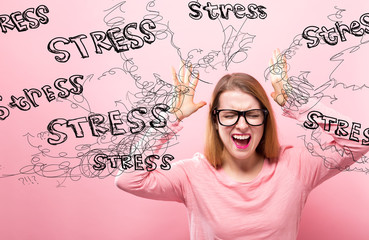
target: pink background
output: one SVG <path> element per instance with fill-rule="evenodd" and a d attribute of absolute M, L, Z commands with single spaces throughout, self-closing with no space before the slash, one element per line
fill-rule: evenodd
<path fill-rule="evenodd" d="M 76 139 L 71 135 L 66 143 L 52 147 L 38 134 L 44 132 L 49 122 L 57 117 L 68 118 L 83 117 L 89 115 L 81 107 L 73 109 L 68 101 L 48 103 L 43 97 L 38 107 L 25 112 L 14 109 L 6 120 L 0 122 L 0 184 L 0 239 L 153 239 L 188 239 L 188 226 L 185 207 L 176 203 L 141 199 L 118 190 L 114 185 L 114 177 L 110 176 L 102 179 L 82 177 L 77 181 L 61 178 L 42 177 L 35 174 L 19 174 L 19 170 L 37 159 L 46 164 L 59 164 L 66 159 L 50 157 L 65 152 L 72 157 L 76 146 L 83 143 L 93 143 L 97 139 L 88 135 L 82 139 Z M 120 9 L 109 15 L 106 10 L 121 2 L 117 1 L 66 1 L 61 2 L 21 1 L 9 1 L 1 4 L 0 14 L 8 14 L 44 4 L 49 8 L 49 23 L 24 32 L 10 30 L 5 34 L 0 32 L 1 79 L 0 84 L 1 106 L 8 104 L 11 95 L 20 96 L 24 88 L 40 88 L 47 84 L 51 86 L 58 77 L 67 78 L 73 74 L 93 75 L 91 81 L 85 84 L 84 95 L 89 101 L 92 111 L 104 114 L 117 108 L 115 101 L 119 100 L 131 108 L 126 96 L 128 91 L 134 93 L 138 90 L 132 79 L 121 71 L 98 79 L 105 71 L 122 66 L 122 59 L 113 49 L 100 55 L 95 53 L 90 38 L 85 41 L 90 57 L 82 59 L 73 44 L 63 47 L 72 54 L 68 63 L 59 63 L 54 60 L 55 55 L 47 51 L 47 44 L 55 37 L 70 37 L 95 31 L 106 31 L 108 27 L 103 20 L 113 16 L 124 18 L 125 23 L 140 22 L 147 13 L 145 6 L 149 1 L 126 1 Z M 287 49 L 296 35 L 301 34 L 304 28 L 311 25 L 333 27 L 334 23 L 326 17 L 337 12 L 336 7 L 343 9 L 341 21 L 348 25 L 354 20 L 358 20 L 369 6 L 368 1 L 283 1 L 248 1 L 241 4 L 255 3 L 266 7 L 267 18 L 250 20 L 237 19 L 232 15 L 229 20 L 220 20 L 224 26 L 232 25 L 236 29 L 256 36 L 249 46 L 247 59 L 239 63 L 231 63 L 227 70 L 221 66 L 207 73 L 201 70 L 202 79 L 214 83 L 227 72 L 247 72 L 261 81 L 267 92 L 273 91 L 270 83 L 264 81 L 264 71 L 274 48 Z M 312 192 L 304 210 L 298 239 L 367 239 L 369 203 L 369 176 L 360 172 L 344 172 L 325 183 Z M 223 34 L 220 22 L 210 20 L 205 14 L 201 20 L 195 21 L 189 17 L 188 1 L 157 0 L 152 9 L 159 12 L 163 18 L 162 23 L 168 23 L 174 35 L 173 40 L 184 56 L 192 49 L 202 49 L 204 53 L 222 49 Z M 290 62 L 290 75 L 297 75 L 302 71 L 310 71 L 309 81 L 318 86 L 329 80 L 329 76 L 339 63 L 328 61 L 333 55 L 360 43 L 360 37 L 347 36 L 347 42 L 338 42 L 337 46 L 320 45 L 316 48 L 308 49 L 305 41 Z M 158 39 L 150 45 L 146 43 L 143 48 L 126 52 L 126 56 L 131 57 L 139 68 L 138 73 L 146 81 L 155 81 L 153 73 L 159 74 L 166 82 L 171 83 L 171 66 L 178 68 L 180 60 L 168 37 L 163 40 Z M 177 159 L 189 158 L 194 153 L 202 150 L 204 131 L 207 106 L 184 122 L 184 129 L 180 134 L 177 145 L 168 150 Z M 369 127 L 367 105 L 368 88 L 355 91 L 338 87 L 327 89 L 327 93 L 334 94 L 337 98 L 332 107 L 362 124 L 362 130 Z M 336 79 L 349 85 L 367 85 L 368 46 L 364 46 L 354 53 L 344 53 L 344 61 L 332 75 Z M 274 105 L 279 125 L 280 139 L 283 144 L 302 144 L 297 136 L 307 134 L 291 120 L 281 116 L 281 109 Z M 213 86 L 200 82 L 197 91 L 196 101 L 209 99 Z M 38 147 L 50 149 L 48 155 L 36 155 Z M 357 164 L 357 168 L 369 168 L 368 164 Z"/>

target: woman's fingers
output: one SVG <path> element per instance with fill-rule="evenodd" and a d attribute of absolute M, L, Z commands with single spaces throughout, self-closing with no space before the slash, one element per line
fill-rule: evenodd
<path fill-rule="evenodd" d="M 272 57 L 269 61 L 269 67 L 272 68 L 274 64 L 273 62 L 273 58 Z"/>
<path fill-rule="evenodd" d="M 274 57 L 276 61 L 277 62 L 279 61 L 277 61 L 279 54 L 280 56 L 280 51 L 278 47 L 275 51 L 274 49 Z"/>
<path fill-rule="evenodd" d="M 207 103 L 204 101 L 202 101 L 196 104 L 196 106 L 197 110 L 206 105 Z"/>
<path fill-rule="evenodd" d="M 178 76 L 174 68 L 172 68 L 173 79 L 174 85 L 174 89 L 172 105 L 172 112 L 176 115 L 177 119 L 182 120 L 187 117 L 191 115 L 199 109 L 207 104 L 205 101 L 201 101 L 198 103 L 194 103 L 195 90 L 197 86 L 199 79 L 199 73 L 197 72 L 195 73 L 191 64 L 186 64 L 182 60 L 178 74 Z"/>
<path fill-rule="evenodd" d="M 173 79 L 174 86 L 178 86 L 179 84 L 179 83 L 176 71 L 174 67 L 172 67 L 172 71 Z"/>
<path fill-rule="evenodd" d="M 287 60 L 285 55 L 283 55 L 283 64 L 284 62 L 283 67 L 284 71 L 286 74 L 287 77 Z"/>
<path fill-rule="evenodd" d="M 286 90 L 289 88 L 287 72 L 287 61 L 285 55 L 281 56 L 280 50 L 278 49 L 277 49 L 273 51 L 273 56 L 269 61 L 269 63 L 271 75 L 270 75 L 273 88 L 274 88 L 274 92 L 271 93 L 271 96 L 274 100 L 277 103 L 281 106 L 284 106 L 288 98 L 288 96 Z"/>
<path fill-rule="evenodd" d="M 184 62 L 181 62 L 180 70 L 180 74 L 179 75 L 180 79 L 178 81 L 178 78 L 173 78 L 177 81 L 174 83 L 178 86 L 181 86 L 181 90 L 185 91 L 185 94 L 191 96 L 193 95 L 198 83 L 199 77 L 199 73 L 195 73 L 193 70 L 192 63 L 188 66 L 186 66 Z M 173 76 L 175 75 L 175 71 L 173 68 Z"/>
<path fill-rule="evenodd" d="M 189 65 L 191 66 L 189 66 L 187 71 L 186 72 L 186 80 L 187 86 L 189 86 L 191 82 L 192 72 L 192 64 Z"/>
<path fill-rule="evenodd" d="M 193 79 L 189 80 L 188 85 L 189 91 L 189 95 L 193 97 L 194 96 L 196 87 L 197 87 L 198 81 L 199 77 L 198 79 L 199 74 L 196 74 L 196 76 L 192 76 L 192 78 Z M 194 74 L 196 73 L 191 73 Z"/>
<path fill-rule="evenodd" d="M 181 61 L 179 68 L 179 82 L 180 82 L 188 87 L 190 82 L 191 84 L 191 78 L 195 78 L 193 76 L 193 68 L 191 63 L 189 66 L 186 65 L 184 61 Z"/>
<path fill-rule="evenodd" d="M 179 79 L 180 77 L 179 81 L 182 81 L 180 82 L 185 83 L 185 77 L 186 69 L 183 61 L 181 61 L 179 69 L 180 70 Z"/>
<path fill-rule="evenodd" d="M 282 94 L 276 94 L 274 91 L 273 93 L 272 91 L 271 96 L 276 103 L 283 107 L 285 103 L 287 100 L 287 98 Z"/>
<path fill-rule="evenodd" d="M 196 75 L 193 79 L 192 84 L 194 89 L 196 89 L 198 83 L 199 77 L 199 73 L 195 73 Z"/>
<path fill-rule="evenodd" d="M 174 112 L 178 110 L 179 109 L 184 97 L 183 95 L 184 88 L 181 84 L 177 76 L 176 70 L 172 66 L 173 81 L 174 85 L 172 103 L 172 112 Z"/>

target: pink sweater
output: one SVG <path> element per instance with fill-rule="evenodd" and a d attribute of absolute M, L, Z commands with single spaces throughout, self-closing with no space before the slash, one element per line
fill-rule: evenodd
<path fill-rule="evenodd" d="M 208 239 L 256 239 L 291 240 L 297 237 L 301 213 L 309 194 L 313 188 L 339 172 L 335 167 L 339 166 L 343 169 L 357 160 L 368 151 L 368 147 L 342 137 L 337 137 L 332 130 L 333 141 L 326 143 L 323 148 L 316 146 L 313 154 L 305 148 L 281 147 L 279 158 L 274 160 L 266 159 L 261 171 L 255 179 L 246 183 L 236 182 L 225 174 L 222 169 L 217 170 L 211 166 L 202 154 L 196 153 L 192 158 L 175 162 L 169 171 L 156 170 L 152 172 L 142 171 L 121 174 L 116 181 L 118 187 L 137 196 L 153 199 L 176 201 L 182 203 L 187 207 L 191 239 L 197 240 Z M 330 109 L 324 108 L 320 112 L 329 116 L 335 116 Z M 342 149 L 341 145 L 351 150 L 338 153 L 332 149 Z M 305 113 L 296 117 L 303 121 L 307 119 Z M 332 124 L 330 128 L 335 129 L 336 124 Z"/>

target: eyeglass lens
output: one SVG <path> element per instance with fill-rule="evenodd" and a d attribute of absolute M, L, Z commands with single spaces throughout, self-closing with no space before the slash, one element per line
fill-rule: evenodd
<path fill-rule="evenodd" d="M 236 124 L 238 121 L 240 116 L 244 115 L 246 119 L 246 121 L 249 125 L 256 126 L 260 125 L 264 123 L 265 115 L 263 110 L 261 109 L 255 109 L 251 110 L 245 111 L 244 112 L 233 110 L 219 110 L 219 118 L 220 124 L 224 125 L 229 126 Z"/>

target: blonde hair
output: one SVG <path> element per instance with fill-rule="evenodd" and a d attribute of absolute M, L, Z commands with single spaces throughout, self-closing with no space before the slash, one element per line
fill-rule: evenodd
<path fill-rule="evenodd" d="M 221 156 L 223 155 L 224 145 L 220 138 L 217 128 L 217 121 L 213 113 L 215 109 L 219 106 L 219 99 L 221 94 L 226 91 L 233 90 L 239 90 L 255 97 L 259 102 L 262 108 L 268 110 L 267 118 L 264 124 L 264 134 L 256 150 L 256 152 L 270 159 L 278 158 L 280 145 L 279 144 L 275 118 L 270 102 L 265 91 L 261 85 L 256 79 L 249 75 L 244 73 L 234 73 L 232 74 L 227 74 L 220 79 L 213 90 L 212 98 L 210 103 L 207 123 L 204 155 L 213 167 L 218 168 L 222 166 L 223 162 Z"/>

